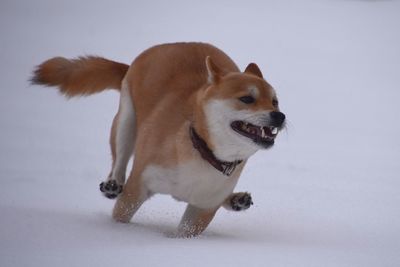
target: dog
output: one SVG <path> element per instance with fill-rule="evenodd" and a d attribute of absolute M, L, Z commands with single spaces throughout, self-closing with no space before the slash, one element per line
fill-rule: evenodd
<path fill-rule="evenodd" d="M 100 183 L 100 191 L 107 197 L 116 201 L 112 216 L 116 221 L 128 223 L 144 201 L 156 193 L 167 194 L 180 201 L 187 202 L 187 207 L 176 231 L 176 237 L 194 237 L 203 232 L 209 224 L 221 206 L 234 211 L 247 210 L 253 203 L 250 193 L 244 192 L 232 193 L 247 161 L 257 150 L 272 148 L 276 137 L 285 125 L 285 115 L 280 111 L 276 93 L 272 86 L 264 79 L 261 71 L 255 63 L 250 63 L 242 73 L 234 62 L 221 50 L 209 44 L 201 43 L 174 43 L 154 46 L 140 54 L 130 66 L 99 57 L 88 56 L 71 59 L 56 57 L 48 60 L 36 67 L 31 83 L 49 86 L 56 86 L 65 97 L 84 96 L 100 92 L 106 89 L 116 89 L 120 91 L 119 109 L 112 123 L 110 140 L 112 157 L 112 169 L 106 181 Z M 134 153 L 133 169 L 126 182 L 125 178 L 127 164 Z"/>

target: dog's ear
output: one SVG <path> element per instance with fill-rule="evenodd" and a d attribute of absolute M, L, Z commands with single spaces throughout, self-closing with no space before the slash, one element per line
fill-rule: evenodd
<path fill-rule="evenodd" d="M 223 74 L 223 72 L 212 60 L 210 56 L 207 56 L 206 59 L 206 64 L 208 75 L 208 82 L 212 84 L 218 83 L 221 78 Z"/>
<path fill-rule="evenodd" d="M 261 71 L 257 65 L 258 64 L 252 63 L 250 63 L 246 68 L 244 72 L 247 73 L 255 75 L 261 78 L 263 78 L 263 76 L 261 72 Z"/>

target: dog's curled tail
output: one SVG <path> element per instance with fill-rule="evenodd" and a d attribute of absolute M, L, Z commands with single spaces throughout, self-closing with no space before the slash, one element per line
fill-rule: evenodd
<path fill-rule="evenodd" d="M 87 56 L 74 59 L 68 59 L 61 57 L 55 57 L 44 62 L 35 68 L 31 82 L 33 84 L 39 84 L 49 86 L 58 86 L 61 93 L 68 97 L 78 96 L 79 95 L 83 96 L 97 93 L 109 88 L 121 90 L 121 83 L 129 67 L 128 65 L 116 62 L 99 57 L 91 56 Z"/>

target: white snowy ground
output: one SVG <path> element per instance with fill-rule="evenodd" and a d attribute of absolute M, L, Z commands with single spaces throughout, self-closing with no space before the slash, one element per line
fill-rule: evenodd
<path fill-rule="evenodd" d="M 0 6 L 0 266 L 307 266 L 400 266 L 400 106 L 400 5 L 398 1 L 323 0 L 317 1 L 143 1 L 25 1 L 1 0 Z M 272 150 L 260 152 L 250 159 L 236 190 L 248 190 L 253 194 L 255 205 L 242 214 L 221 210 L 203 236 L 189 240 L 165 237 L 177 226 L 185 205 L 165 196 L 157 196 L 144 205 L 130 225 L 115 224 L 109 217 L 113 202 L 101 196 L 97 186 L 108 173 L 110 162 L 108 135 L 110 124 L 118 103 L 118 93 L 109 92 L 87 98 L 65 100 L 53 89 L 30 86 L 27 81 L 34 66 L 44 60 L 57 55 L 72 57 L 85 54 L 95 54 L 128 63 L 143 50 L 155 44 L 176 41 L 201 41 L 213 43 L 228 53 L 242 69 L 252 60 L 258 63 L 267 79 L 278 91 L 282 108 L 289 120 L 288 131 L 281 134 Z"/>

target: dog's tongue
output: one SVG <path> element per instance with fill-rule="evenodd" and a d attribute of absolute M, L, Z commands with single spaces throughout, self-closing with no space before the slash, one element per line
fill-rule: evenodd
<path fill-rule="evenodd" d="M 265 133 L 266 136 L 273 136 L 273 133 L 272 133 L 270 128 L 268 127 L 263 127 L 263 129 Z"/>

